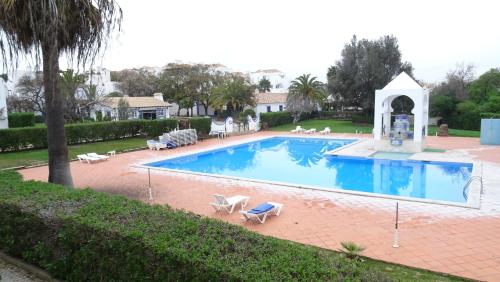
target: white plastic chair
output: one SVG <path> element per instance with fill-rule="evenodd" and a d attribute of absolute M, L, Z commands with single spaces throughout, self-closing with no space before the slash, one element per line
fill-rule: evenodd
<path fill-rule="evenodd" d="M 248 196 L 237 195 L 232 197 L 226 198 L 223 195 L 217 194 L 214 195 L 215 202 L 211 203 L 211 206 L 217 211 L 225 210 L 229 213 L 233 212 L 235 207 L 239 204 L 241 204 L 241 209 L 243 209 L 247 205 L 249 198 Z"/>

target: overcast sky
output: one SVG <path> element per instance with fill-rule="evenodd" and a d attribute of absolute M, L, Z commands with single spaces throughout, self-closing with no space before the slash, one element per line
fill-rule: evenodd
<path fill-rule="evenodd" d="M 324 81 L 328 67 L 338 60 L 343 46 L 355 33 L 358 38 L 376 39 L 383 35 L 392 34 L 398 38 L 403 59 L 413 64 L 416 77 L 427 82 L 435 82 L 443 79 L 445 74 L 459 62 L 472 63 L 476 66 L 476 75 L 495 67 L 500 67 L 500 1 L 437 1 L 317 1 L 313 0 L 291 1 L 267 0 L 179 0 L 173 1 L 151 0 L 117 0 L 123 10 L 124 19 L 121 32 L 118 38 L 112 42 L 103 60 L 103 66 L 113 70 L 145 66 L 162 66 L 175 60 L 188 62 L 221 63 L 234 70 L 243 71 L 253 71 L 264 68 L 278 68 L 292 78 L 304 73 L 311 73 Z"/>

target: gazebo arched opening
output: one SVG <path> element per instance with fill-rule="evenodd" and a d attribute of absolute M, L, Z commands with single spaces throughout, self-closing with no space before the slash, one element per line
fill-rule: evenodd
<path fill-rule="evenodd" d="M 376 90 L 374 116 L 374 132 L 375 146 L 377 150 L 392 151 L 421 152 L 425 144 L 424 139 L 427 134 L 428 118 L 428 90 L 423 88 L 404 72 L 403 72 L 386 86 L 380 90 Z M 411 115 L 405 114 L 394 115 L 393 121 L 394 102 L 402 99 L 407 101 L 411 100 L 413 104 Z"/>

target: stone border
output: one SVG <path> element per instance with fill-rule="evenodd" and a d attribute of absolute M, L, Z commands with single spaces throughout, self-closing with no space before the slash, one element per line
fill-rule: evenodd
<path fill-rule="evenodd" d="M 49 273 L 44 270 L 40 268 L 27 263 L 19 259 L 6 254 L 4 252 L 0 251 L 0 258 L 8 263 L 13 265 L 25 271 L 39 279 L 52 282 L 60 282 L 61 280 L 56 279 L 52 277 Z"/>

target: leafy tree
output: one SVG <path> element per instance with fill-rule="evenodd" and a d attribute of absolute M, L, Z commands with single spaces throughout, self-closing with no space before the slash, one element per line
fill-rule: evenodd
<path fill-rule="evenodd" d="M 466 65 L 462 63 L 457 64 L 455 69 L 448 72 L 446 76 L 446 83 L 449 94 L 453 96 L 456 100 L 461 101 L 467 100 L 469 96 L 468 89 L 468 85 L 473 81 L 474 77 L 474 65 L 470 64 Z"/>
<path fill-rule="evenodd" d="M 176 103 L 179 105 L 178 114 L 179 116 L 181 108 L 186 108 L 189 116 L 189 110 L 197 103 L 201 104 L 204 108 L 206 113 L 210 104 L 211 97 L 213 93 L 212 88 L 221 85 L 225 74 L 217 71 L 212 71 L 208 65 L 200 64 L 193 65 L 185 64 L 175 64 L 171 63 L 163 70 L 159 77 L 159 89 L 168 101 Z"/>
<path fill-rule="evenodd" d="M 43 66 L 44 88 L 48 144 L 49 166 L 49 174 L 48 181 L 69 186 L 73 185 L 68 158 L 67 143 L 64 126 L 64 100 L 59 83 L 59 57 L 64 53 L 84 66 L 87 61 L 92 61 L 116 26 L 121 24 L 122 12 L 118 5 L 112 0 L 93 1 L 89 0 L 75 0 L 71 1 L 55 0 L 23 1 L 19 0 L 4 0 L 0 6 L 0 49 L 3 59 L 4 68 L 8 68 L 8 61 L 16 61 L 20 54 L 34 57 L 37 64 L 41 61 Z"/>
<path fill-rule="evenodd" d="M 265 77 L 264 77 L 258 82 L 258 86 L 257 87 L 260 93 L 270 92 L 272 87 L 271 82 Z"/>
<path fill-rule="evenodd" d="M 330 94 L 341 95 L 343 103 L 347 106 L 362 107 L 365 112 L 369 114 L 373 114 L 373 109 L 375 90 L 383 87 L 397 75 L 405 70 L 412 77 L 412 65 L 407 62 L 402 62 L 397 38 L 393 36 L 385 36 L 373 41 L 365 39 L 358 41 L 355 35 L 352 40 L 344 46 L 341 54 L 342 58 L 331 67 L 328 72 L 328 90 Z"/>
<path fill-rule="evenodd" d="M 204 107 L 205 113 L 208 113 L 208 108 L 210 105 L 211 98 L 213 94 L 213 88 L 220 86 L 223 82 L 225 78 L 226 74 L 222 72 L 218 71 L 212 71 L 205 67 L 201 69 L 201 72 L 197 80 L 198 80 L 199 88 L 196 100 Z"/>
<path fill-rule="evenodd" d="M 152 96 L 158 89 L 158 78 L 151 72 L 145 69 L 133 69 L 129 70 L 124 70 L 117 72 L 113 72 L 113 79 L 118 82 L 118 89 L 125 95 L 132 96 Z"/>
<path fill-rule="evenodd" d="M 434 95 L 436 96 L 431 96 L 430 101 L 430 114 L 433 116 L 437 116 L 442 117 L 445 122 L 449 123 L 456 110 L 457 102 L 453 97 L 446 95 Z"/>
<path fill-rule="evenodd" d="M 291 82 L 289 89 L 289 93 L 287 97 L 287 110 L 291 112 L 293 117 L 293 122 L 294 124 L 298 122 L 302 113 L 309 113 L 316 109 L 321 102 L 326 98 L 325 86 L 322 82 L 318 81 L 316 77 L 313 77 L 309 74 L 305 74 L 298 77 Z"/>
<path fill-rule="evenodd" d="M 16 89 L 15 90 L 17 95 L 15 99 L 13 94 L 10 99 L 9 110 L 13 109 L 17 107 L 21 111 L 33 111 L 42 113 L 42 115 L 45 115 L 45 109 L 44 86 L 43 74 L 39 72 L 35 72 L 34 76 L 25 75 L 21 76 L 16 85 Z"/>
<path fill-rule="evenodd" d="M 118 105 L 117 109 L 118 113 L 118 119 L 121 120 L 127 120 L 129 117 L 129 110 L 130 106 L 128 102 L 128 101 L 123 98 L 120 98 L 119 102 L 118 100 Z"/>
<path fill-rule="evenodd" d="M 471 100 L 477 103 L 483 103 L 488 102 L 489 99 L 493 97 L 495 100 L 500 94 L 500 69 L 491 69 L 491 70 L 483 74 L 476 80 L 472 82 L 469 86 L 468 91 L 470 92 L 470 96 Z"/>
<path fill-rule="evenodd" d="M 249 81 L 242 77 L 237 75 L 232 74 L 225 76 L 223 83 L 220 86 L 214 87 L 211 99 L 211 104 L 214 108 L 221 109 L 225 106 L 231 116 L 237 117 L 239 112 L 242 111 L 245 106 L 255 106 L 255 100 L 254 96 L 255 88 Z"/>
<path fill-rule="evenodd" d="M 185 64 L 168 64 L 166 68 L 160 73 L 158 85 L 159 91 L 163 93 L 166 100 L 178 104 L 179 106 L 177 115 L 180 115 L 180 111 L 183 107 L 188 109 L 193 107 L 196 100 L 195 95 L 193 79 L 193 73 L 192 66 Z"/>

